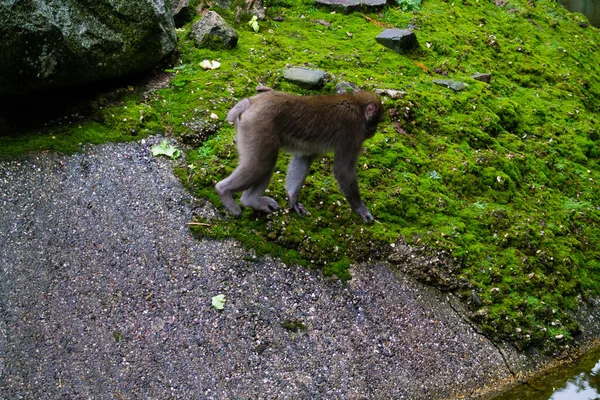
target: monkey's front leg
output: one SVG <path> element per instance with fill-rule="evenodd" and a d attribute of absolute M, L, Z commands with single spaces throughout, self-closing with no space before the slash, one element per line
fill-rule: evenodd
<path fill-rule="evenodd" d="M 356 164 L 358 157 L 358 151 L 355 155 L 350 152 L 345 153 L 341 151 L 336 151 L 334 158 L 334 175 L 343 193 L 353 210 L 360 215 L 364 222 L 373 222 L 374 218 L 373 217 L 361 199 L 358 184 L 356 170 Z"/>
<path fill-rule="evenodd" d="M 307 212 L 304 206 L 300 203 L 298 203 L 298 199 L 299 193 L 310 170 L 310 166 L 316 155 L 305 155 L 295 154 L 292 159 L 288 167 L 286 178 L 286 189 L 288 194 L 290 209 L 294 211 L 299 215 L 306 215 Z"/>

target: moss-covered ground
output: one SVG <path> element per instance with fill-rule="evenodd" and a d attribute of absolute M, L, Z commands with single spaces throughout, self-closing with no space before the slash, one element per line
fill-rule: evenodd
<path fill-rule="evenodd" d="M 96 111 L 91 120 L 38 130 L 29 134 L 0 138 L 1 154 L 44 148 L 68 149 L 81 141 L 120 140 L 151 133 L 189 135 L 189 120 L 209 119 L 214 112 L 222 122 L 229 108 L 239 99 L 253 95 L 259 83 L 286 92 L 312 94 L 282 79 L 285 65 L 317 67 L 331 74 L 322 92 L 332 93 L 337 82 L 346 80 L 365 88 L 390 88 L 407 92 L 401 100 L 384 99 L 388 117 L 374 138 L 367 142 L 359 163 L 359 182 L 364 200 L 377 222 L 367 226 L 351 211 L 332 178 L 330 155 L 315 163 L 300 198 L 311 214 L 301 218 L 284 210 L 266 217 L 246 209 L 241 219 L 207 220 L 193 228 L 197 234 L 220 238 L 235 237 L 259 253 L 269 253 L 289 262 L 320 268 L 345 280 L 350 262 L 385 258 L 398 240 L 436 252 L 444 250 L 459 268 L 457 292 L 473 311 L 473 318 L 492 339 L 507 340 L 522 349 L 532 345 L 552 353 L 571 343 L 580 330 L 572 316 L 578 305 L 600 295 L 600 46 L 600 32 L 587 24 L 584 16 L 572 14 L 551 1 L 515 0 L 500 6 L 488 0 L 425 1 L 417 11 L 406 12 L 392 6 L 375 12 L 332 13 L 307 1 L 270 1 L 266 20 L 260 21 L 258 33 L 247 26 L 251 16 L 219 10 L 240 34 L 236 49 L 216 51 L 196 48 L 188 37 L 190 26 L 179 31 L 179 60 L 170 86 L 142 98 L 133 92 Z M 233 127 L 226 124 L 201 147 L 189 151 L 177 173 L 194 192 L 221 207 L 213 185 L 231 172 L 237 163 Z M 374 39 L 385 27 L 410 27 L 416 32 L 421 49 L 402 56 L 376 43 Z M 269 192 L 283 207 L 286 203 L 284 177 L 289 156 L 281 155 Z M 431 82 L 435 79 L 456 79 L 469 85 L 459 93 Z M 220 68 L 206 71 L 198 65 L 204 59 L 220 61 Z M 479 71 L 493 74 L 489 84 L 469 78 Z M 329 21 L 330 28 L 316 21 Z"/>

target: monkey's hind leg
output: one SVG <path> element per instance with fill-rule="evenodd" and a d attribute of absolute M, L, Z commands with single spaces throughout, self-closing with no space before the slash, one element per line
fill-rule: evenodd
<path fill-rule="evenodd" d="M 244 191 L 242 198 L 242 204 L 263 212 L 270 213 L 279 209 L 277 202 L 272 198 L 264 196 L 260 196 L 268 184 L 274 167 L 277 156 L 277 150 L 270 154 L 265 154 L 262 156 L 254 154 L 245 154 L 240 163 L 230 176 L 216 184 L 215 188 L 223 204 L 233 216 L 237 217 L 241 216 L 241 209 L 233 197 L 233 193 Z"/>
<path fill-rule="evenodd" d="M 286 189 L 289 200 L 289 207 L 299 215 L 306 215 L 307 213 L 306 208 L 300 203 L 298 203 L 298 199 L 299 193 L 310 170 L 311 165 L 316 156 L 314 155 L 305 155 L 295 154 L 289 164 L 286 179 Z"/>
<path fill-rule="evenodd" d="M 261 196 L 261 195 L 267 187 L 270 182 L 272 171 L 271 170 L 260 183 L 244 191 L 241 198 L 241 201 L 243 205 L 265 213 L 271 213 L 280 209 L 279 205 L 273 198 L 266 196 Z"/>

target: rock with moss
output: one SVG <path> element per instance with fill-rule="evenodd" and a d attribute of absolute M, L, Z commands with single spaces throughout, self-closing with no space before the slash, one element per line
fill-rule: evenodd
<path fill-rule="evenodd" d="M 360 87 L 356 84 L 352 82 L 343 81 L 336 84 L 336 93 L 339 94 L 352 93 L 356 92 L 360 90 Z"/>
<path fill-rule="evenodd" d="M 213 11 L 209 11 L 204 17 L 194 24 L 190 33 L 197 47 L 205 47 L 213 49 L 233 49 L 237 44 L 238 36 L 234 29 L 217 13 Z"/>
<path fill-rule="evenodd" d="M 241 14 L 249 14 L 256 15 L 259 20 L 263 20 L 265 17 L 266 8 L 265 8 L 263 0 L 218 0 L 204 1 L 208 7 L 219 7 L 224 9 L 228 9 L 232 10 L 235 14 L 238 19 Z"/>
<path fill-rule="evenodd" d="M 147 0 L 136 1 L 126 0 L 115 2 L 103 0 L 82 0 L 75 2 L 68 0 L 52 0 L 45 2 L 24 1 L 0 3 L 0 52 L 2 59 L 0 66 L 0 94 L 7 95 L 24 93 L 43 89 L 60 87 L 127 75 L 149 69 L 175 48 L 177 40 L 171 11 L 164 0 L 153 1 Z"/>
<path fill-rule="evenodd" d="M 201 146 L 208 138 L 217 133 L 222 126 L 222 122 L 204 118 L 195 118 L 182 124 L 190 130 L 180 134 L 181 141 L 188 145 L 195 147 Z"/>

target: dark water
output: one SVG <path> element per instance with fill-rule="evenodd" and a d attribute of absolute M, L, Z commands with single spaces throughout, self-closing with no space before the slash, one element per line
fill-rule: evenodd
<path fill-rule="evenodd" d="M 493 400 L 593 400 L 600 399 L 600 347 L 588 353 L 577 362 L 571 365 L 563 366 L 550 371 L 539 379 L 533 380 L 499 396 L 493 397 Z"/>
<path fill-rule="evenodd" d="M 597 27 L 600 27 L 600 0 L 558 0 L 558 3 L 562 5 L 572 12 L 577 12 L 583 14 L 587 16 L 591 24 Z"/>

